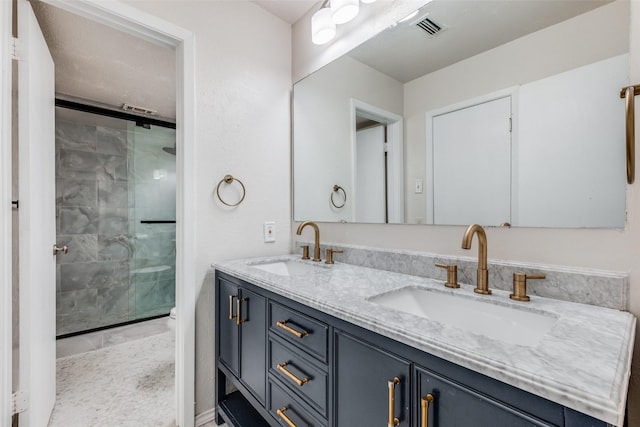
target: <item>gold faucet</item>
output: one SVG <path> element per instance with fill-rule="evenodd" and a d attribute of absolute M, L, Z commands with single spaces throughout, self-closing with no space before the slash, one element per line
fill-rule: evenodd
<path fill-rule="evenodd" d="M 478 258 L 477 281 L 477 286 L 473 291 L 480 294 L 492 294 L 488 287 L 487 253 L 487 238 L 484 230 L 479 224 L 472 224 L 467 229 L 464 234 L 462 241 L 462 249 L 471 249 L 472 238 L 474 234 L 477 234 L 479 243 Z"/>
<path fill-rule="evenodd" d="M 317 262 L 321 261 L 320 256 L 320 233 L 319 228 L 317 224 L 311 221 L 306 221 L 301 223 L 298 228 L 296 234 L 301 235 L 303 229 L 309 224 L 314 230 L 315 234 L 314 252 L 313 261 Z"/>

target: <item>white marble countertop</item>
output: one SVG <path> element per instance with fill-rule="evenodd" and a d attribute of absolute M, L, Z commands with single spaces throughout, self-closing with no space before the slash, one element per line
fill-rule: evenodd
<path fill-rule="evenodd" d="M 489 296 L 474 294 L 473 286 L 462 284 L 462 288 L 449 290 L 443 286 L 443 281 L 340 263 L 329 265 L 300 261 L 317 267 L 310 274 L 286 276 L 265 272 L 250 265 L 279 260 L 299 260 L 299 254 L 285 256 L 228 261 L 214 264 L 215 269 L 248 281 L 260 287 L 421 350 L 617 426 L 623 424 L 635 330 L 635 317 L 627 312 L 533 296 L 528 304 L 509 300 L 509 292 L 496 290 Z M 534 347 L 508 343 L 422 317 L 386 308 L 366 299 L 372 296 L 400 289 L 407 286 L 422 287 L 467 298 L 479 299 L 492 304 L 519 308 L 556 317 L 557 321 L 541 340 Z"/>

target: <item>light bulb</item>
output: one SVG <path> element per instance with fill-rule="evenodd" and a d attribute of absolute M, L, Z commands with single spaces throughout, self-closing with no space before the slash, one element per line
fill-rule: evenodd
<path fill-rule="evenodd" d="M 348 22 L 354 18 L 358 14 L 359 10 L 359 0 L 331 0 L 331 17 L 332 21 L 336 24 L 342 24 Z"/>
<path fill-rule="evenodd" d="M 331 10 L 328 8 L 322 8 L 313 15 L 311 20 L 312 42 L 317 45 L 322 45 L 332 40 L 336 34 L 336 27 L 331 18 Z"/>
<path fill-rule="evenodd" d="M 373 3 L 377 0 L 361 0 L 362 3 L 367 4 Z"/>

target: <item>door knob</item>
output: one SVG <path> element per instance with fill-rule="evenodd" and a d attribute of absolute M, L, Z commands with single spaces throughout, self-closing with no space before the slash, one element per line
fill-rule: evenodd
<path fill-rule="evenodd" d="M 68 252 L 68 246 L 66 245 L 61 246 L 63 247 L 58 247 L 57 244 L 54 244 L 53 247 L 53 255 L 57 255 L 60 253 L 67 254 Z"/>

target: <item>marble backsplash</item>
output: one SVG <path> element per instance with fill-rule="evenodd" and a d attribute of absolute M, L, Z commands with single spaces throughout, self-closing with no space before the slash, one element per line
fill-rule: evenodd
<path fill-rule="evenodd" d="M 527 282 L 527 294 L 531 295 L 627 311 L 629 307 L 629 282 L 627 273 L 565 267 L 494 260 L 488 259 L 489 288 L 513 291 L 513 273 L 544 274 L 547 278 L 539 280 L 531 280 Z M 321 243 L 323 261 L 327 248 L 340 249 L 345 252 L 333 255 L 335 261 L 349 264 L 424 277 L 446 280 L 446 270 L 435 266 L 436 263 L 458 265 L 458 282 L 468 284 L 476 284 L 477 258 L 471 257 L 463 257 L 399 250 L 390 250 L 353 245 Z M 303 241 L 296 241 L 294 245 L 294 253 L 302 253 L 301 245 L 309 244 L 313 249 L 313 242 Z"/>

